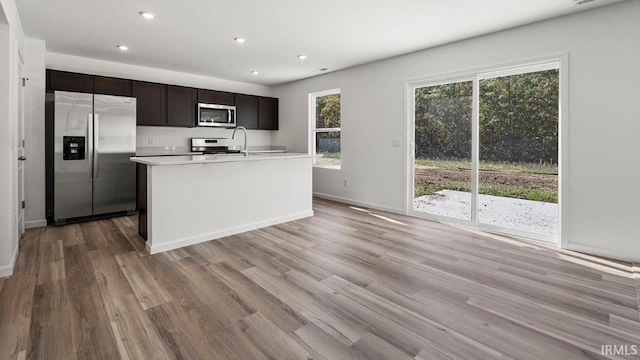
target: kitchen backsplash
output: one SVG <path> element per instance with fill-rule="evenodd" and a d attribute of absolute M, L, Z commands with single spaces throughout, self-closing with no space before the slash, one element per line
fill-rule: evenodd
<path fill-rule="evenodd" d="M 194 137 L 218 137 L 231 139 L 233 133 L 233 129 L 208 128 L 188 128 L 166 127 L 137 126 L 137 148 L 141 148 L 152 147 L 156 148 L 161 147 L 175 147 L 175 149 L 185 149 L 190 148 L 190 139 Z M 247 142 L 248 146 L 271 146 L 271 131 L 259 130 L 248 130 L 248 135 Z M 242 145 L 244 142 L 244 132 L 241 131 L 236 134 L 236 138 L 230 141 L 230 145 Z"/>

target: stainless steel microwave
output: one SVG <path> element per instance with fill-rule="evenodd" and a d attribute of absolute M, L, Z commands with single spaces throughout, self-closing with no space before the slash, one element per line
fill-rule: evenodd
<path fill-rule="evenodd" d="M 227 127 L 231 128 L 236 127 L 236 108 L 235 106 L 198 103 L 197 120 L 197 125 L 203 127 Z"/>

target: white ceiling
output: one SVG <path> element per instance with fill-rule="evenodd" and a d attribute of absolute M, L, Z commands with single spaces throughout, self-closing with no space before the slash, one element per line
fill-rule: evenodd
<path fill-rule="evenodd" d="M 165 69 L 257 84 L 272 85 L 318 75 L 322 67 L 333 71 L 493 32 L 623 1 L 619 0 L 596 0 L 577 5 L 575 0 L 276 0 L 16 0 L 26 36 L 46 40 L 47 51 Z M 140 10 L 155 13 L 157 18 L 149 21 L 139 15 Z M 115 47 L 120 43 L 129 46 L 131 50 L 124 52 Z M 244 44 L 235 43 L 235 36 L 248 39 Z M 297 58 L 298 54 L 309 55 L 303 62 Z M 259 75 L 251 75 L 250 70 L 259 70 Z"/>

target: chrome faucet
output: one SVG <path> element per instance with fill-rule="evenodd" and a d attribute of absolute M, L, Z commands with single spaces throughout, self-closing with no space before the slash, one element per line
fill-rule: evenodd
<path fill-rule="evenodd" d="M 242 126 L 239 126 L 235 128 L 232 135 L 232 139 L 234 139 L 236 133 L 239 129 L 244 131 L 244 146 L 242 151 L 240 152 L 243 153 L 245 157 L 248 156 L 247 141 L 247 130 L 246 128 Z"/>

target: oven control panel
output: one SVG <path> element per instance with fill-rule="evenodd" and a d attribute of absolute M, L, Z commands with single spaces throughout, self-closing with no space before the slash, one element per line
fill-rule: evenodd
<path fill-rule="evenodd" d="M 191 138 L 191 152 L 218 153 L 223 153 L 227 151 L 229 147 L 228 144 L 228 138 Z"/>

